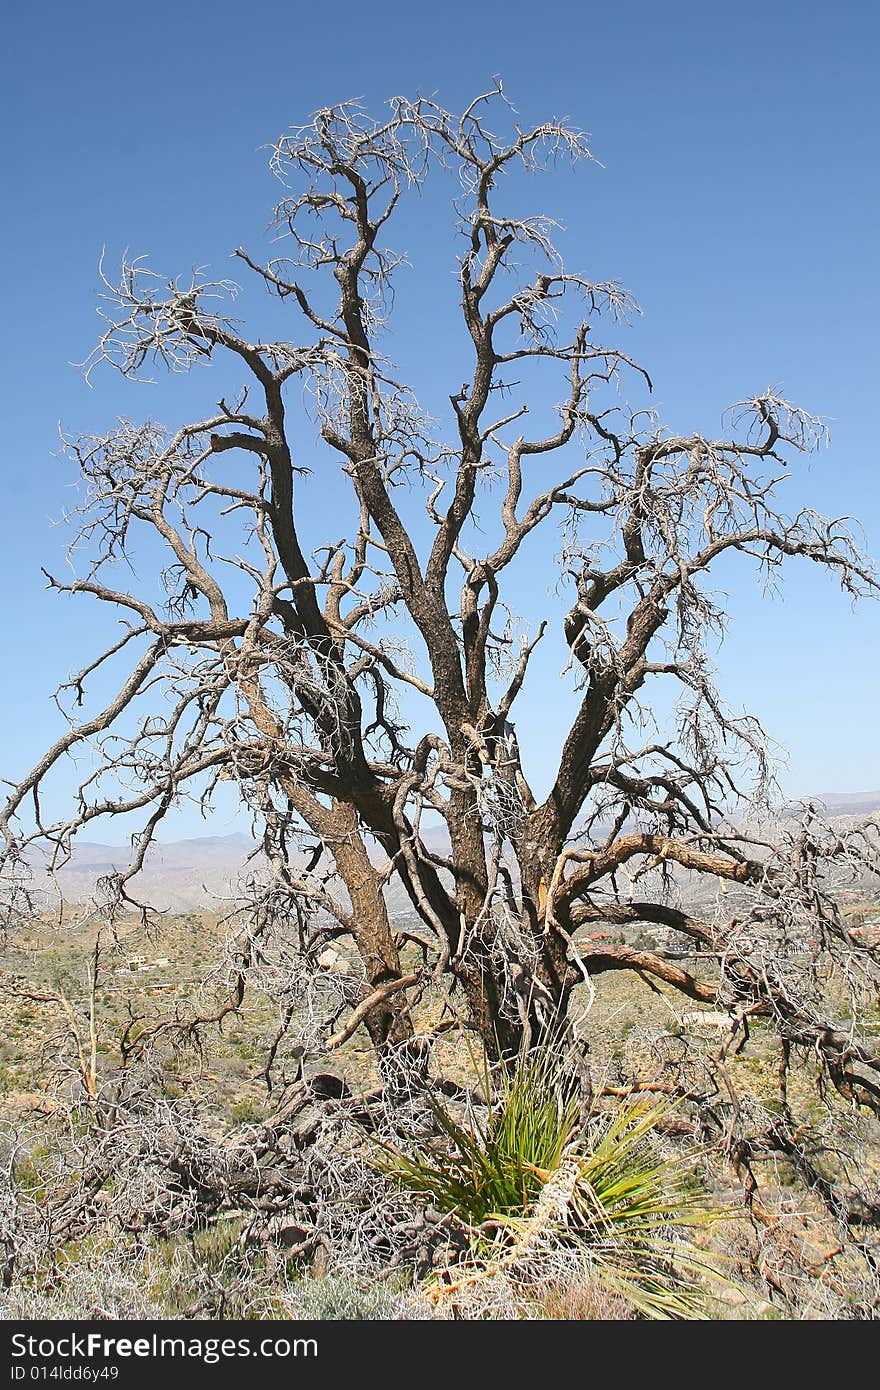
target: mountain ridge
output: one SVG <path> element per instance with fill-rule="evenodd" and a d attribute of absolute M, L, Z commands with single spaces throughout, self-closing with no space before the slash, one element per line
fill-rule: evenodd
<path fill-rule="evenodd" d="M 187 912 L 203 909 L 230 897 L 235 881 L 251 859 L 260 860 L 259 844 L 242 831 L 224 835 L 189 837 L 174 841 L 154 842 L 147 852 L 143 869 L 131 881 L 132 894 L 165 912 Z M 48 867 L 49 849 L 33 845 L 29 858 L 35 888 L 55 903 L 61 895 L 72 903 L 88 901 L 101 876 L 126 869 L 131 861 L 132 847 L 87 841 L 74 844 L 69 861 L 50 875 Z M 777 809 L 780 822 L 794 818 L 810 804 L 824 808 L 835 820 L 880 811 L 880 791 L 852 793 L 827 793 L 790 799 Z M 443 852 L 446 842 L 442 825 L 426 831 L 425 839 L 434 851 Z M 385 859 L 381 852 L 374 846 L 373 858 Z"/>

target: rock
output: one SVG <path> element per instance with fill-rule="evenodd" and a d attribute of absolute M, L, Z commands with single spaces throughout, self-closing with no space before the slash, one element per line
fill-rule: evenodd
<path fill-rule="evenodd" d="M 687 1013 L 682 1016 L 682 1028 L 686 1030 L 712 1032 L 716 1031 L 721 1032 L 725 1031 L 730 1027 L 731 1019 L 727 1013 L 719 1011 L 700 1010 Z"/>
<path fill-rule="evenodd" d="M 276 1238 L 281 1245 L 288 1248 L 305 1245 L 311 1238 L 312 1234 L 306 1228 L 293 1224 L 280 1227 L 276 1234 Z"/>
<path fill-rule="evenodd" d="M 340 1099 L 350 1094 L 348 1086 L 342 1078 L 330 1073 L 318 1073 L 308 1078 L 308 1085 L 312 1093 L 316 1098 L 325 1099 Z"/>

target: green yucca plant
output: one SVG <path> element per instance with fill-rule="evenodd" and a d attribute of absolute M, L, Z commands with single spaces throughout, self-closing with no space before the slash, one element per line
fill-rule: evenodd
<path fill-rule="evenodd" d="M 480 1120 L 471 1108 L 466 1126 L 458 1123 L 436 1096 L 427 1098 L 445 1142 L 442 1148 L 417 1148 L 407 1153 L 378 1138 L 378 1168 L 410 1190 L 425 1195 L 440 1211 L 453 1212 L 472 1230 L 503 1215 L 526 1211 L 541 1192 L 546 1173 L 557 1168 L 578 1127 L 579 1107 L 572 1086 L 564 1084 L 554 1051 L 523 1053 L 512 1072 L 492 1068 L 486 1054 L 474 1059 L 488 1104 L 486 1119 Z"/>
<path fill-rule="evenodd" d="M 699 1318 L 705 1315 L 704 1277 L 713 1273 L 702 1253 L 682 1235 L 683 1229 L 707 1223 L 720 1214 L 709 1209 L 701 1193 L 689 1190 L 690 1156 L 667 1159 L 657 1157 L 656 1130 L 671 1108 L 670 1101 L 633 1097 L 582 1126 L 576 1083 L 559 1048 L 549 1044 L 522 1054 L 512 1069 L 491 1065 L 485 1053 L 475 1061 L 488 1106 L 484 1119 L 469 1110 L 462 1124 L 436 1096 L 429 1099 L 442 1138 L 439 1143 L 402 1149 L 378 1139 L 377 1167 L 404 1188 L 427 1198 L 436 1207 L 453 1215 L 468 1234 L 472 1251 L 468 1265 L 449 1272 L 448 1291 L 475 1284 L 503 1270 L 538 1269 L 542 1252 L 561 1249 L 578 1255 L 585 1276 L 622 1298 L 641 1316 L 656 1318 Z M 434 1285 L 439 1298 L 444 1286 Z"/>
<path fill-rule="evenodd" d="M 608 1114 L 595 1117 L 566 1152 L 568 1179 L 564 1239 L 580 1246 L 586 1272 L 600 1285 L 622 1297 L 642 1316 L 657 1318 L 701 1318 L 706 1316 L 706 1279 L 721 1277 L 691 1240 L 694 1228 L 708 1225 L 722 1214 L 710 1207 L 704 1194 L 689 1184 L 692 1154 L 666 1159 L 656 1157 L 657 1128 L 673 1107 L 670 1101 L 632 1097 Z M 508 1218 L 507 1224 L 518 1241 L 528 1242 L 538 1223 L 540 1202 L 525 1217 Z M 549 1173 L 544 1192 L 551 1200 L 554 1177 Z"/>
<path fill-rule="evenodd" d="M 379 1139 L 378 1168 L 410 1190 L 425 1195 L 440 1211 L 453 1212 L 472 1230 L 505 1214 L 527 1211 L 540 1194 L 547 1174 L 557 1167 L 578 1126 L 578 1101 L 570 1087 L 560 1086 L 559 1066 L 552 1051 L 536 1051 L 521 1055 L 513 1072 L 491 1068 L 486 1054 L 474 1059 L 488 1105 L 487 1119 L 480 1120 L 471 1108 L 466 1126 L 459 1124 L 434 1094 L 427 1099 L 445 1141 L 441 1148 L 417 1148 L 408 1154 Z"/>

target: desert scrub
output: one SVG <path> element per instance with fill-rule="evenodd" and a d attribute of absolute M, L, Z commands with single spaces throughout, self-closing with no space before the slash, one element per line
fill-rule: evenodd
<path fill-rule="evenodd" d="M 230 1107 L 230 1118 L 235 1125 L 243 1125 L 257 1122 L 260 1118 L 262 1113 L 262 1106 L 257 1098 L 250 1096 L 244 1096 L 233 1102 Z"/>
<path fill-rule="evenodd" d="M 398 1284 L 363 1274 L 345 1273 L 329 1273 L 323 1277 L 315 1278 L 307 1274 L 296 1279 L 285 1293 L 282 1302 L 283 1312 L 279 1315 L 288 1318 L 318 1320 L 393 1320 L 401 1317 L 405 1304 L 403 1293 Z"/>

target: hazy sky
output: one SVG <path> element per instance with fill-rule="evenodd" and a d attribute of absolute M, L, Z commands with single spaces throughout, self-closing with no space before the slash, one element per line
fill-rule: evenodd
<path fill-rule="evenodd" d="M 595 279 L 617 278 L 631 289 L 645 313 L 619 340 L 652 371 L 656 407 L 674 428 L 716 433 L 723 408 L 772 384 L 829 421 L 832 446 L 798 468 L 786 504 L 858 517 L 868 550 L 880 557 L 880 487 L 875 429 L 878 366 L 878 6 L 870 3 L 617 3 L 476 3 L 462 7 L 337 0 L 333 6 L 154 0 L 146 7 L 84 2 L 11 6 L 5 23 L 2 260 L 5 351 L 2 392 L 6 493 L 0 516 L 5 661 L 1 773 L 21 775 L 62 728 L 50 691 L 94 649 L 94 608 L 45 593 L 39 565 L 63 569 L 64 529 L 56 524 L 71 499 L 72 471 L 56 457 L 58 421 L 74 432 L 109 425 L 115 416 L 183 418 L 211 409 L 208 379 L 135 389 L 104 371 L 88 389 L 75 367 L 96 341 L 97 261 L 103 245 L 112 263 L 127 247 L 170 276 L 206 264 L 219 276 L 239 273 L 227 256 L 237 245 L 259 241 L 277 193 L 261 147 L 321 105 L 357 96 L 374 112 L 393 94 L 432 93 L 454 110 L 500 75 L 525 124 L 560 114 L 591 133 L 596 164 L 548 181 L 546 197 L 567 228 L 567 255 Z M 731 632 L 717 659 L 720 684 L 732 706 L 756 712 L 790 757 L 782 782 L 792 794 L 880 788 L 877 691 L 880 686 L 880 606 L 851 606 L 829 577 L 792 565 L 780 597 L 766 601 L 747 571 L 729 576 Z M 454 268 L 455 242 L 414 212 L 405 224 L 411 278 L 403 284 L 402 325 L 411 340 L 431 299 L 405 298 L 423 263 Z M 469 375 L 459 335 L 440 317 L 429 325 L 444 396 Z M 528 725 L 537 760 L 551 758 L 563 701 L 558 681 L 547 679 L 544 711 Z M 193 816 L 183 814 L 164 833 L 205 833 Z M 229 830 L 228 811 L 210 830 Z"/>

